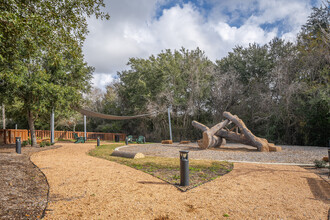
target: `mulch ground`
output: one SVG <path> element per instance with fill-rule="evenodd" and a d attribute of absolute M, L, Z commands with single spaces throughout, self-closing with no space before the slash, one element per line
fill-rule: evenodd
<path fill-rule="evenodd" d="M 186 192 L 181 192 L 171 185 L 148 174 L 114 162 L 92 157 L 86 154 L 96 146 L 92 144 L 64 144 L 62 148 L 36 153 L 31 158 L 43 171 L 47 177 L 50 187 L 50 200 L 45 219 L 309 219 L 327 219 L 330 201 L 330 191 L 329 184 L 313 173 L 300 167 L 294 166 L 242 163 L 235 163 L 233 171 L 221 177 Z"/>
<path fill-rule="evenodd" d="M 46 212 L 46 219 L 108 218 L 125 219 L 129 218 L 162 219 L 185 219 L 189 218 L 210 219 L 214 218 L 225 219 L 259 218 L 264 219 L 326 219 L 328 216 L 330 188 L 327 182 L 327 169 L 315 169 L 311 168 L 303 169 L 295 166 L 236 164 L 234 171 L 223 177 L 183 194 L 179 193 L 163 182 L 143 173 L 121 165 L 91 157 L 85 154 L 94 147 L 88 144 L 77 145 L 66 144 L 64 148 L 34 154 L 32 158 L 47 176 L 51 190 L 48 198 L 49 187 L 47 180 L 39 168 L 31 162 L 30 157 L 33 153 L 50 149 L 54 149 L 61 146 L 52 146 L 41 148 L 28 147 L 22 148 L 22 155 L 15 154 L 15 145 L 0 146 L 0 219 L 41 219 Z M 316 174 L 323 177 L 318 179 Z"/>
<path fill-rule="evenodd" d="M 50 149 L 58 148 L 60 146 L 50 146 L 42 148 L 36 147 L 22 147 L 22 154 L 17 154 L 15 151 L 15 145 L 5 145 L 0 147 L 0 219 L 39 219 L 43 217 L 45 209 L 47 205 L 47 196 L 49 189 L 46 179 L 42 172 L 30 160 L 30 155 L 33 153 Z"/>

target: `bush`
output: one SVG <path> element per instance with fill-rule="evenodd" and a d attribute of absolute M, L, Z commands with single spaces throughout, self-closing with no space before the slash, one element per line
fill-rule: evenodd
<path fill-rule="evenodd" d="M 41 142 L 40 145 L 40 147 L 45 147 L 46 143 L 47 142 Z"/>
<path fill-rule="evenodd" d="M 28 145 L 28 141 L 23 141 L 22 143 L 22 147 L 24 147 Z"/>
<path fill-rule="evenodd" d="M 51 143 L 49 144 L 54 145 L 56 143 Z"/>
<path fill-rule="evenodd" d="M 50 142 L 46 142 L 46 146 L 50 146 L 52 144 Z"/>
<path fill-rule="evenodd" d="M 32 143 L 30 138 L 28 138 L 28 144 L 31 145 L 31 143 Z"/>
<path fill-rule="evenodd" d="M 314 160 L 315 167 L 318 168 L 325 168 L 327 163 L 328 162 L 326 162 L 322 160 Z"/>

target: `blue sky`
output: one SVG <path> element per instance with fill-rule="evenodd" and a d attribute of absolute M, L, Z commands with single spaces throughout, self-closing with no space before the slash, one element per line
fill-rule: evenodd
<path fill-rule="evenodd" d="M 110 20 L 106 21 L 97 20 L 93 18 L 88 18 L 89 32 L 84 47 L 85 58 L 88 64 L 96 68 L 93 81 L 94 86 L 102 89 L 114 80 L 116 72 L 130 68 L 126 65 L 130 57 L 148 58 L 151 54 L 157 54 L 166 49 L 179 49 L 183 47 L 190 49 L 201 48 L 212 61 L 225 57 L 236 45 L 246 46 L 251 43 L 265 44 L 275 37 L 294 42 L 298 33 L 310 14 L 312 7 L 319 7 L 321 0 L 196 0 L 192 1 L 186 0 L 105 0 L 106 10 L 111 16 Z"/>

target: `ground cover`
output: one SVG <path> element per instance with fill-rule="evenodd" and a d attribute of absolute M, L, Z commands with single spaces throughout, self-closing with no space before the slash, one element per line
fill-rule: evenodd
<path fill-rule="evenodd" d="M 29 159 L 31 154 L 35 152 L 57 148 L 60 146 L 48 146 L 41 148 L 26 146 L 28 147 L 22 147 L 22 154 L 15 154 L 15 145 L 11 144 L 12 145 L 0 146 L 0 219 L 39 219 L 43 217 L 45 208 L 46 208 L 47 204 L 48 184 L 46 179 L 40 170 Z"/>
<path fill-rule="evenodd" d="M 102 158 L 122 164 L 142 171 L 148 173 L 173 185 L 179 188 L 180 190 L 185 191 L 217 178 L 226 174 L 233 169 L 233 164 L 228 162 L 223 161 L 201 160 L 189 160 L 189 171 L 190 185 L 185 187 L 180 186 L 180 158 L 175 158 L 153 157 L 148 156 L 144 158 L 134 159 L 125 158 L 110 156 L 110 155 L 119 144 L 110 144 L 108 145 L 102 145 L 90 151 L 89 155 L 97 157 Z"/>

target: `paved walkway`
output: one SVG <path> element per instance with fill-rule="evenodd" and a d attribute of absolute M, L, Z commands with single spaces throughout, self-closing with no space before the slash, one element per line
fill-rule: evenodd
<path fill-rule="evenodd" d="M 96 146 L 92 144 L 63 144 L 63 147 L 57 149 L 35 153 L 30 159 L 46 174 L 50 187 L 50 200 L 45 219 L 195 219 L 228 219 L 227 215 L 232 219 L 326 219 L 329 207 L 329 185 L 316 175 L 302 168 L 294 166 L 234 163 L 234 170 L 228 174 L 215 180 L 183 193 L 178 190 L 173 186 L 138 170 L 106 160 L 88 156 L 87 152 Z"/>

